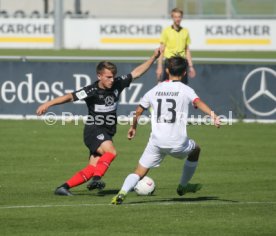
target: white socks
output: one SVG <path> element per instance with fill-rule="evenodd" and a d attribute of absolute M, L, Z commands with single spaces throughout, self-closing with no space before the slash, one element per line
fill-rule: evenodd
<path fill-rule="evenodd" d="M 139 175 L 132 173 L 127 176 L 121 189 L 121 191 L 123 191 L 127 193 L 131 191 L 136 185 L 140 179 Z"/>
<path fill-rule="evenodd" d="M 183 186 L 186 186 L 193 176 L 197 166 L 198 162 L 192 162 L 188 160 L 187 159 L 184 165 L 182 175 L 180 180 L 180 184 Z"/>
<path fill-rule="evenodd" d="M 183 172 L 180 180 L 180 184 L 183 186 L 186 186 L 193 176 L 197 166 L 198 162 L 192 162 L 188 160 L 186 160 L 183 168 Z M 121 191 L 125 192 L 126 193 L 130 192 L 136 185 L 140 179 L 139 175 L 132 173 L 133 174 L 129 174 L 126 178 L 121 189 Z"/>

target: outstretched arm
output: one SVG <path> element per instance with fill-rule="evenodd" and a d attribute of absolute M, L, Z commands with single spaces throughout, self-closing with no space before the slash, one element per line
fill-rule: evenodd
<path fill-rule="evenodd" d="M 150 67 L 154 62 L 160 55 L 160 48 L 156 48 L 152 56 L 145 62 L 134 69 L 131 73 L 133 79 L 135 79 L 139 77 L 145 73 Z"/>
<path fill-rule="evenodd" d="M 220 127 L 220 120 L 218 116 L 209 108 L 209 106 L 199 99 L 197 99 L 194 103 L 195 106 L 197 107 L 203 112 L 211 117 L 214 121 L 215 126 L 218 128 Z"/>
<path fill-rule="evenodd" d="M 140 105 L 136 108 L 136 111 L 133 117 L 133 122 L 128 132 L 128 138 L 129 140 L 133 139 L 136 133 L 136 129 L 138 124 L 138 121 L 140 117 L 144 111 L 144 107 L 143 109 Z"/>
<path fill-rule="evenodd" d="M 65 103 L 73 101 L 73 96 L 70 92 L 69 94 L 66 94 L 66 95 L 55 98 L 54 99 L 47 102 L 39 106 L 36 112 L 37 115 L 39 116 L 45 113 L 46 113 L 46 112 L 49 108 L 50 107 L 56 105 Z"/>
<path fill-rule="evenodd" d="M 157 78 L 157 82 L 160 82 L 161 81 L 161 77 L 163 72 L 163 64 L 162 66 L 163 62 L 164 54 L 165 47 L 163 43 L 161 43 L 160 46 L 160 52 L 161 52 L 159 57 L 158 59 L 156 73 Z"/>

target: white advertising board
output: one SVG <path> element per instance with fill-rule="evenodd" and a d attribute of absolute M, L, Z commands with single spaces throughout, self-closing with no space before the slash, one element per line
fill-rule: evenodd
<path fill-rule="evenodd" d="M 49 19 L 0 19 L 0 48 L 53 48 L 54 44 L 54 33 L 53 20 Z"/>
<path fill-rule="evenodd" d="M 64 48 L 72 49 L 153 49 L 159 45 L 159 40 L 162 29 L 170 25 L 172 20 L 152 19 L 64 19 Z M 263 51 L 276 50 L 276 20 L 183 20 L 182 25 L 189 30 L 192 42 L 190 46 L 192 50 L 250 50 Z M 53 48 L 54 44 L 53 28 L 53 20 L 49 19 L 2 19 L 0 22 L 0 48 Z"/>
<path fill-rule="evenodd" d="M 160 34 L 163 28 L 171 24 L 171 20 L 133 19 L 129 20 L 123 19 L 104 19 L 98 20 L 94 19 L 80 20 L 67 19 L 65 22 L 65 48 L 79 48 L 84 49 L 88 48 L 105 49 L 154 49 L 159 43 Z M 191 49 L 198 50 L 276 50 L 276 20 L 183 20 L 182 26 L 187 28 L 190 32 L 191 40 Z"/>

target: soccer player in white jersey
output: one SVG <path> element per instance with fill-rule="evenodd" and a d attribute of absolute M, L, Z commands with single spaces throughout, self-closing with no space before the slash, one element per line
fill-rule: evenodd
<path fill-rule="evenodd" d="M 152 106 L 153 109 L 151 122 L 152 124 L 152 131 L 146 148 L 140 159 L 137 167 L 134 173 L 128 175 L 124 182 L 122 187 L 118 194 L 111 201 L 112 204 L 121 204 L 124 200 L 128 192 L 132 191 L 140 179 L 142 179 L 148 172 L 152 168 L 160 165 L 166 155 L 170 155 L 181 160 L 187 158 L 185 162 L 179 184 L 177 188 L 177 193 L 181 196 L 190 192 L 196 192 L 201 189 L 202 185 L 189 183 L 195 172 L 198 162 L 200 151 L 200 147 L 196 144 L 194 140 L 188 138 L 186 129 L 189 103 L 191 103 L 202 111 L 210 116 L 216 127 L 220 127 L 220 122 L 219 118 L 198 96 L 192 88 L 180 82 L 182 77 L 186 72 L 187 61 L 180 57 L 173 57 L 168 60 L 167 72 L 169 75 L 169 79 L 157 85 L 145 94 L 136 110 L 135 116 L 133 118 L 133 123 L 128 132 L 128 139 L 134 139 L 139 118 L 145 110 Z"/>

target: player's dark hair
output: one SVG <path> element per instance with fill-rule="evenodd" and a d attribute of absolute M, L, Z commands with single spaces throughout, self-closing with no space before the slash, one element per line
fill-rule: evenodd
<path fill-rule="evenodd" d="M 187 72 L 187 60 L 182 57 L 176 56 L 174 57 L 172 57 L 167 60 L 167 67 L 169 71 L 169 73 L 173 76 L 181 76 L 185 73 L 183 72 Z"/>
<path fill-rule="evenodd" d="M 117 69 L 116 65 L 110 62 L 107 61 L 104 61 L 100 62 L 97 66 L 96 70 L 97 74 L 101 73 L 104 69 L 107 69 L 111 71 L 113 75 L 116 75 L 117 73 Z"/>
<path fill-rule="evenodd" d="M 183 11 L 179 8 L 175 8 L 171 10 L 171 17 L 173 13 L 180 13 L 183 17 Z"/>

